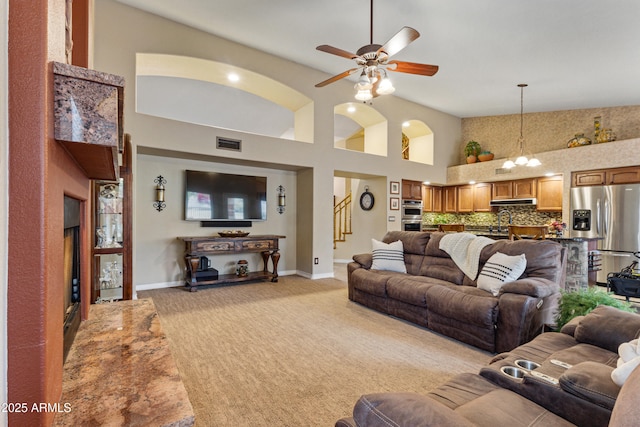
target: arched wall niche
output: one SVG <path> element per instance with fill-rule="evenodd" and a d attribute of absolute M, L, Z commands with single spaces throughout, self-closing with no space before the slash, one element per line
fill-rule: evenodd
<path fill-rule="evenodd" d="M 434 135 L 432 130 L 423 122 L 419 120 L 408 120 L 403 123 L 402 130 L 403 137 L 402 152 L 402 158 L 407 160 L 430 165 L 434 165 Z"/>
<path fill-rule="evenodd" d="M 386 118 L 375 109 L 367 105 L 359 103 L 348 102 L 334 106 L 334 147 L 337 148 L 364 152 L 370 154 L 385 156 L 387 155 L 387 143 L 388 127 Z"/>
<path fill-rule="evenodd" d="M 286 85 L 258 73 L 228 64 L 204 59 L 177 55 L 136 53 L 136 112 L 194 123 L 219 127 L 310 143 L 313 143 L 313 100 Z M 232 74 L 237 78 L 231 80 Z"/>

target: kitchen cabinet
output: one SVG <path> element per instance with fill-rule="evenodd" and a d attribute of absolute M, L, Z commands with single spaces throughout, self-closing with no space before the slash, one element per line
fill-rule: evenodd
<path fill-rule="evenodd" d="M 425 185 L 423 185 L 422 190 L 423 212 L 433 212 L 433 187 Z"/>
<path fill-rule="evenodd" d="M 576 187 L 583 186 L 591 186 L 604 185 L 619 184 L 640 183 L 640 166 L 633 166 L 629 167 L 624 167 L 608 169 L 585 171 L 572 172 L 572 186 Z"/>
<path fill-rule="evenodd" d="M 422 182 L 418 181 L 404 180 L 403 178 L 402 183 L 402 200 L 418 200 L 422 201 L 423 197 L 422 196 L 422 186 L 423 188 Z"/>
<path fill-rule="evenodd" d="M 492 210 L 490 205 L 492 188 L 492 183 L 479 183 L 474 185 L 473 204 L 473 208 L 474 212 L 491 212 Z"/>
<path fill-rule="evenodd" d="M 582 186 L 605 185 L 605 173 L 604 169 L 599 171 L 595 171 L 577 172 L 572 173 L 572 186 Z"/>
<path fill-rule="evenodd" d="M 433 207 L 432 211 L 438 213 L 443 212 L 443 191 L 442 187 L 436 186 L 437 187 L 432 187 L 433 195 L 432 199 Z"/>
<path fill-rule="evenodd" d="M 496 182 L 492 184 L 492 199 L 495 200 L 530 198 L 536 197 L 536 178 L 528 178 L 517 180 Z"/>
<path fill-rule="evenodd" d="M 456 213 L 458 208 L 457 203 L 457 186 L 444 186 L 443 189 L 443 193 L 444 213 Z"/>
<path fill-rule="evenodd" d="M 606 185 L 615 184 L 623 184 L 636 183 L 640 182 L 640 167 L 627 167 L 625 168 L 620 168 L 610 169 L 606 171 Z"/>
<path fill-rule="evenodd" d="M 492 199 L 494 200 L 509 199 L 513 198 L 512 181 L 503 181 L 501 182 L 494 182 L 492 185 Z"/>
<path fill-rule="evenodd" d="M 457 187 L 457 212 L 462 213 L 470 213 L 474 211 L 474 186 L 470 184 L 468 185 L 462 185 Z"/>
<path fill-rule="evenodd" d="M 539 211 L 562 211 L 563 189 L 563 183 L 562 176 L 553 176 L 549 177 L 537 178 L 537 202 L 536 209 Z"/>
<path fill-rule="evenodd" d="M 531 198 L 536 197 L 536 178 L 529 178 L 527 179 L 523 179 L 512 181 L 513 189 L 513 197 L 517 199 L 522 198 Z"/>

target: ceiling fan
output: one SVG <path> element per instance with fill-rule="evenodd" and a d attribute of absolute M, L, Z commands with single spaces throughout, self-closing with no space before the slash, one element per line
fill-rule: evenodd
<path fill-rule="evenodd" d="M 412 28 L 405 26 L 383 45 L 373 44 L 373 0 L 371 0 L 370 27 L 370 44 L 363 46 L 357 50 L 355 54 L 329 45 L 320 45 L 315 49 L 331 54 L 354 60 L 358 65 L 315 85 L 315 87 L 323 87 L 357 72 L 361 75 L 355 86 L 357 92 L 355 98 L 365 102 L 376 96 L 390 94 L 395 90 L 387 76 L 387 71 L 391 71 L 428 76 L 433 76 L 438 70 L 439 66 L 394 60 L 388 60 L 391 56 L 399 52 L 420 36 L 419 32 Z"/>

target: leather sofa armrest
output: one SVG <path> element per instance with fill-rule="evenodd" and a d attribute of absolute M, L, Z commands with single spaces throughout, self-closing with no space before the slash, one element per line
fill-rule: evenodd
<path fill-rule="evenodd" d="M 626 312 L 610 306 L 601 305 L 598 306 L 582 318 L 575 330 L 574 337 L 578 342 L 594 345 L 616 353 L 618 352 L 618 346 L 624 342 L 628 342 L 640 336 L 640 315 L 633 313 Z"/>
<path fill-rule="evenodd" d="M 362 254 L 357 254 L 352 256 L 353 260 L 359 264 L 364 268 L 366 269 L 370 269 L 372 265 L 372 253 L 366 253 Z"/>
<path fill-rule="evenodd" d="M 533 277 L 528 277 L 504 284 L 501 289 L 501 293 L 511 293 L 531 296 L 537 298 L 543 298 L 559 293 L 559 285 L 548 279 Z"/>
<path fill-rule="evenodd" d="M 587 361 L 575 365 L 568 369 L 560 376 L 559 381 L 561 388 L 569 393 L 607 409 L 612 410 L 616 401 L 620 388 L 611 378 L 612 367 L 601 363 L 591 361 Z"/>
<path fill-rule="evenodd" d="M 378 427 L 401 426 L 452 426 L 469 427 L 475 425 L 453 410 L 429 397 L 415 393 L 375 393 L 361 396 L 353 409 L 353 419 L 356 426 Z"/>
<path fill-rule="evenodd" d="M 572 319 L 568 322 L 561 328 L 560 332 L 571 336 L 575 336 L 575 331 L 579 323 L 584 317 L 585 316 L 577 316 Z"/>

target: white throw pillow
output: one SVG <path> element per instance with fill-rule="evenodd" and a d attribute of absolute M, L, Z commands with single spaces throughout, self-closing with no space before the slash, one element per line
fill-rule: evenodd
<path fill-rule="evenodd" d="M 372 238 L 372 264 L 371 269 L 392 271 L 406 273 L 406 267 L 404 261 L 403 244 L 400 240 L 387 244 Z"/>
<path fill-rule="evenodd" d="M 497 252 L 491 256 L 484 266 L 478 278 L 477 283 L 478 288 L 491 292 L 495 296 L 497 296 L 502 286 L 506 283 L 516 281 L 522 275 L 526 268 L 526 258 L 524 254 L 516 256 L 511 256 Z"/>

